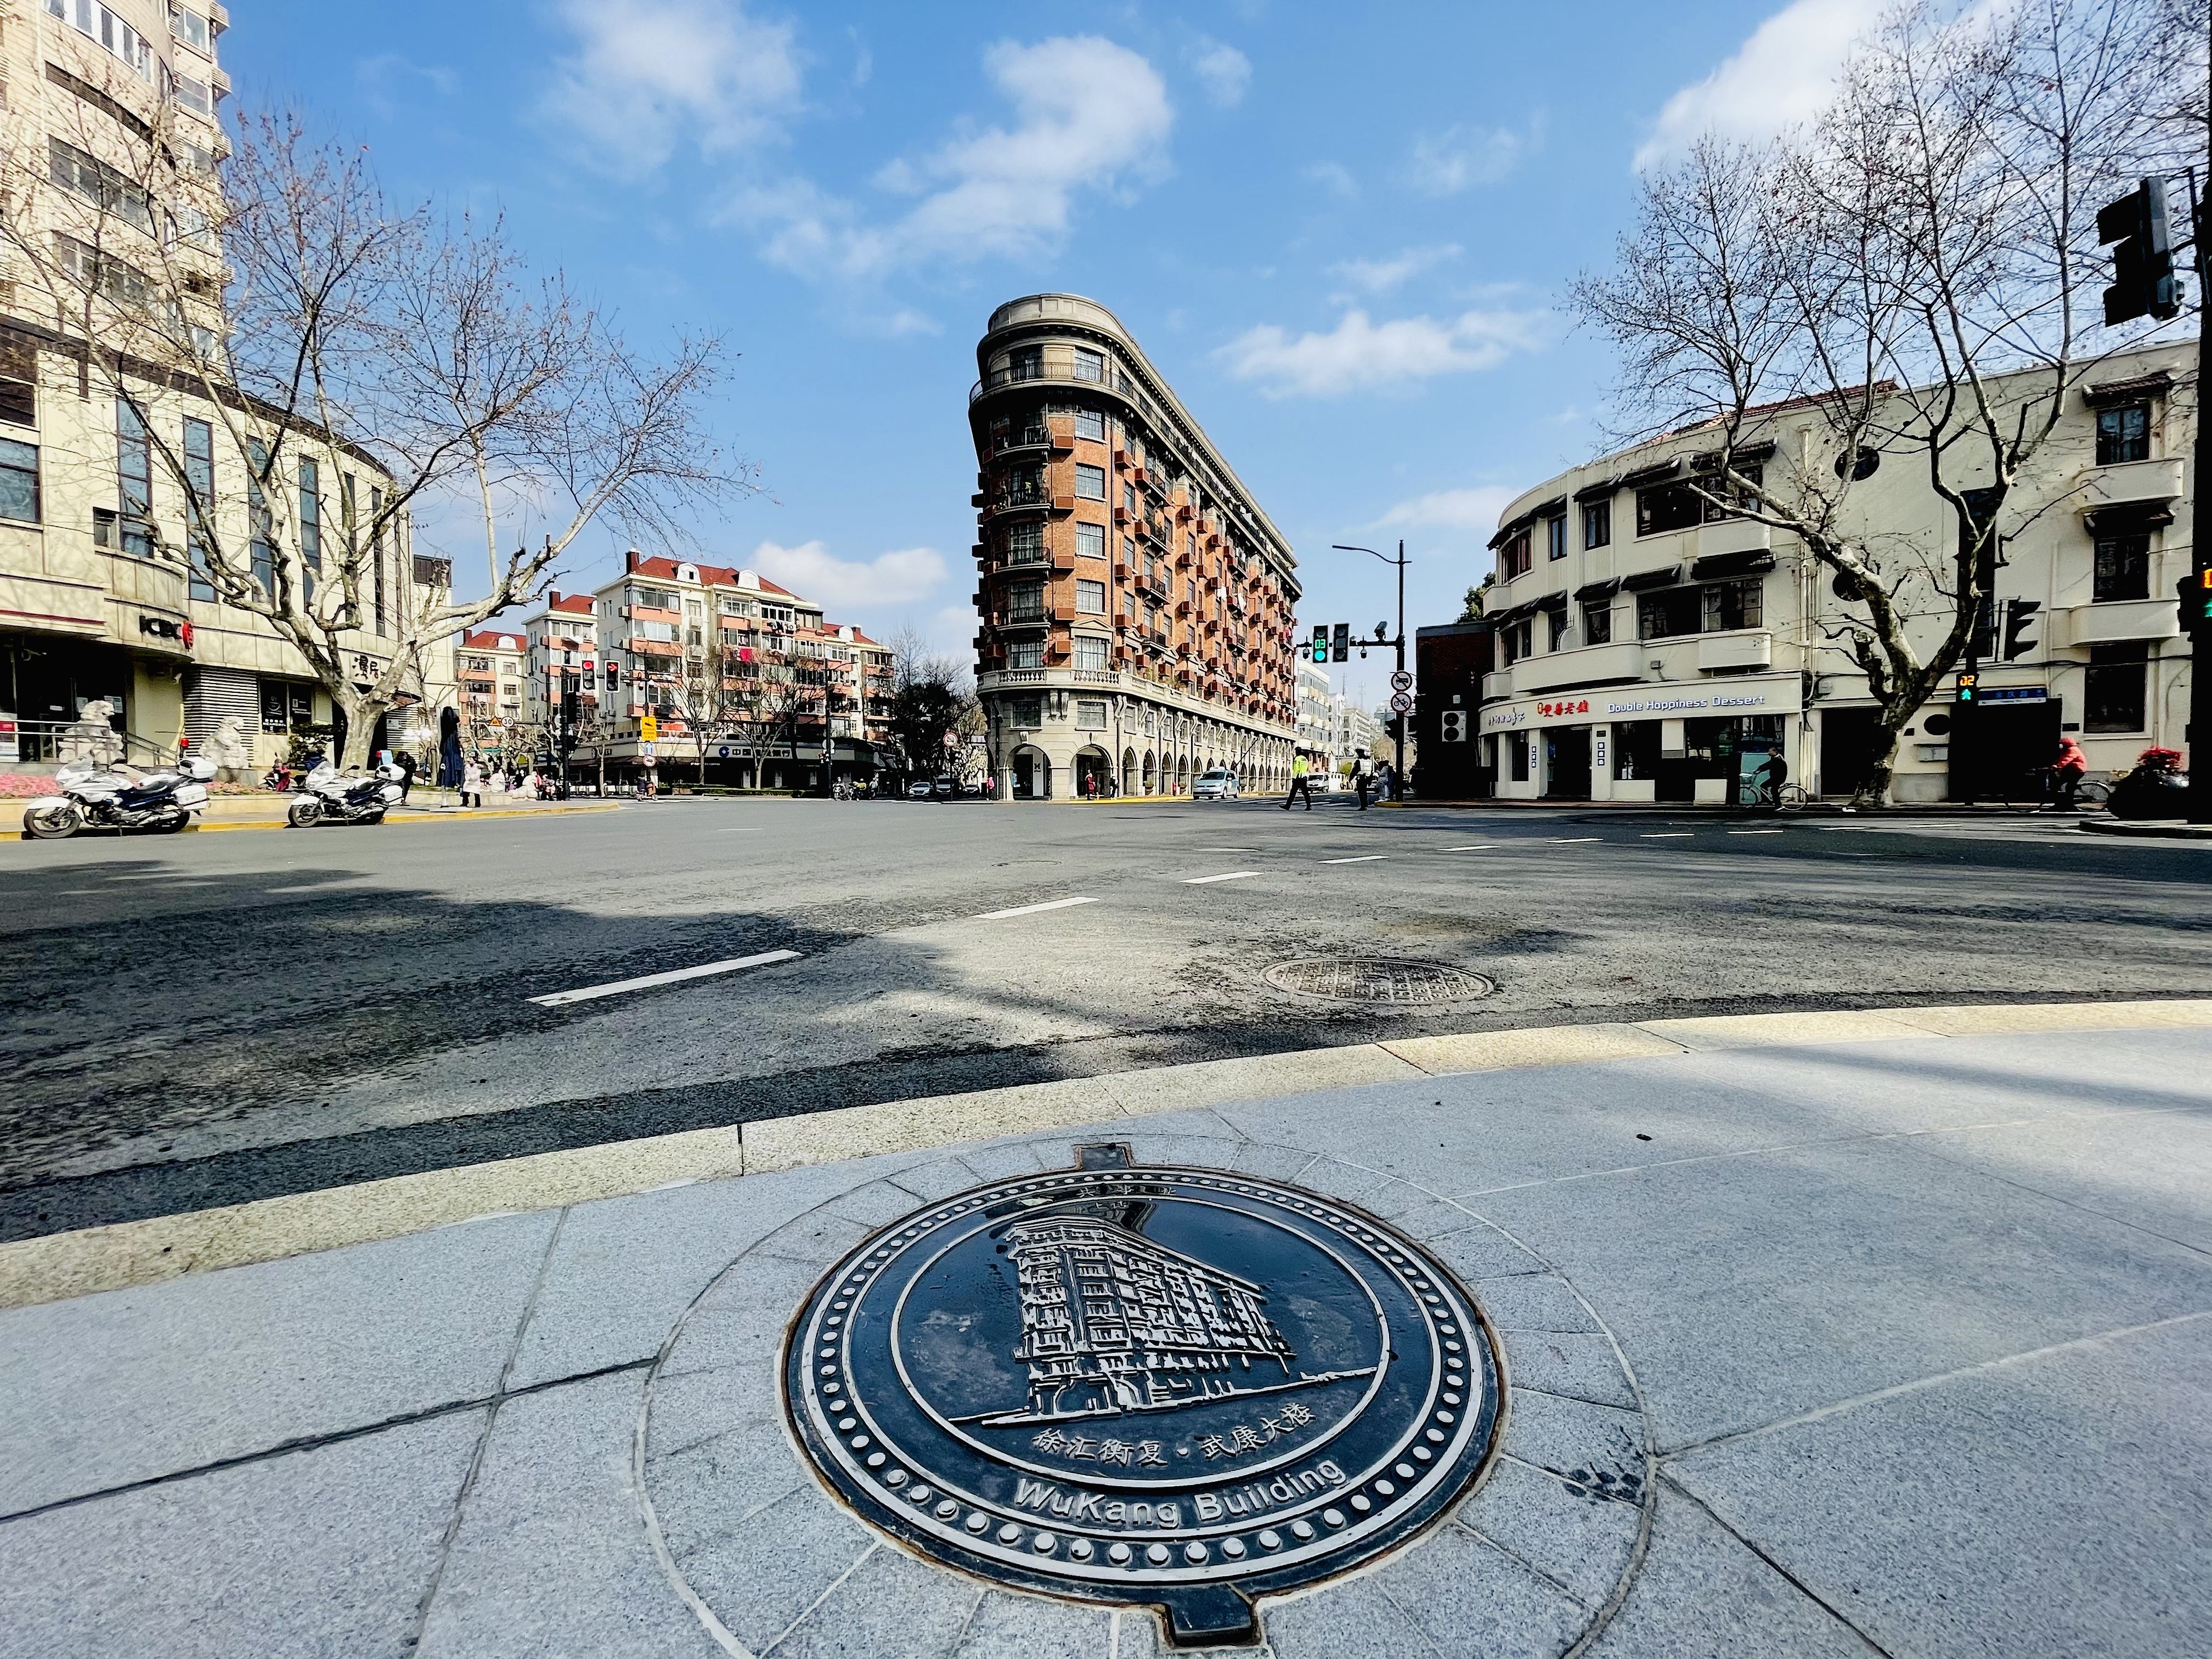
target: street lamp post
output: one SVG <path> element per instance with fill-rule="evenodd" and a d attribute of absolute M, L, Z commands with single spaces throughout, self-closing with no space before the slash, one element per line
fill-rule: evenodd
<path fill-rule="evenodd" d="M 1395 566 L 1397 575 L 1397 634 L 1395 640 L 1378 640 L 1374 642 L 1395 646 L 1397 674 L 1402 677 L 1406 670 L 1406 641 L 1404 607 L 1405 570 L 1407 564 L 1402 538 L 1399 542 L 1397 556 L 1394 560 L 1372 549 L 1348 544 L 1332 544 L 1334 550 L 1364 551 L 1385 563 Z M 1393 769 L 1393 800 L 1402 800 L 1407 764 L 1407 711 L 1395 710 L 1394 732 L 1395 762 Z"/>

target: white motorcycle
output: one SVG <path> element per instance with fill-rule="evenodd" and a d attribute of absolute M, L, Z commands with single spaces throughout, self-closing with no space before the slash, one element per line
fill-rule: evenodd
<path fill-rule="evenodd" d="M 176 769 L 142 773 L 125 767 L 85 763 L 64 766 L 56 773 L 57 794 L 33 799 L 27 803 L 23 821 L 26 834 L 36 839 L 65 839 L 86 829 L 143 830 L 171 834 L 184 830 L 208 804 L 207 781 L 216 775 L 214 762 L 194 757 L 182 761 Z"/>
<path fill-rule="evenodd" d="M 378 823 L 404 797 L 405 772 L 396 765 L 386 765 L 367 774 L 342 773 L 326 760 L 309 772 L 288 806 L 287 821 L 293 827 L 312 827 L 325 822 Z"/>

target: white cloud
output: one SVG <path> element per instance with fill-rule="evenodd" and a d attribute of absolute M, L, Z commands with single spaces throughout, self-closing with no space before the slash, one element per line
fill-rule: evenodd
<path fill-rule="evenodd" d="M 1395 504 L 1376 523 L 1381 526 L 1416 526 L 1482 532 L 1486 535 L 1495 528 L 1502 510 L 1521 493 L 1513 486 L 1480 486 L 1434 491 Z"/>
<path fill-rule="evenodd" d="M 1200 36 L 1186 52 L 1186 59 L 1215 104 L 1224 108 L 1236 106 L 1245 97 L 1253 69 L 1249 58 L 1237 48 Z"/>
<path fill-rule="evenodd" d="M 1639 170 L 1678 159 L 1704 133 L 1756 141 L 1817 114 L 1832 94 L 1835 78 L 1852 42 L 1875 22 L 1888 0 L 1795 0 L 1761 24 L 1738 51 L 1704 79 L 1675 93 L 1667 102 L 1634 159 Z"/>
<path fill-rule="evenodd" d="M 1301 175 L 1310 182 L 1343 199 L 1355 198 L 1358 193 L 1358 183 L 1349 169 L 1339 162 L 1328 161 L 1311 164 L 1304 169 Z"/>
<path fill-rule="evenodd" d="M 1455 125 L 1415 141 L 1408 172 L 1413 186 L 1425 194 L 1438 197 L 1453 195 L 1476 185 L 1495 182 L 1507 176 L 1524 158 L 1540 148 L 1542 134 L 1541 118 L 1534 118 L 1525 131 Z"/>
<path fill-rule="evenodd" d="M 922 199 L 890 224 L 871 225 L 856 206 L 800 179 L 734 197 L 726 215 L 766 231 L 766 257 L 799 272 L 866 281 L 897 269 L 936 260 L 1030 258 L 1055 249 L 1066 235 L 1078 190 L 1112 188 L 1126 178 L 1150 176 L 1163 167 L 1173 115 L 1164 82 L 1145 58 L 1098 37 L 1062 37 L 1025 46 L 1002 41 L 985 52 L 985 73 L 1014 107 L 1015 123 L 960 136 L 921 159 L 896 161 L 878 173 L 878 187 Z"/>
<path fill-rule="evenodd" d="M 1493 367 L 1516 351 L 1534 349 L 1544 342 L 1544 313 L 1473 310 L 1443 319 L 1419 316 L 1374 323 L 1363 309 L 1347 310 L 1334 331 L 1291 337 L 1278 325 L 1255 326 L 1215 353 L 1234 377 L 1259 383 L 1265 396 L 1328 396 L 1396 386 L 1441 375 L 1478 371 Z"/>
<path fill-rule="evenodd" d="M 927 597 L 947 574 L 944 559 L 934 549 L 921 547 L 888 551 L 866 562 L 840 560 L 830 554 L 824 542 L 817 538 L 789 548 L 767 540 L 757 544 L 749 562 L 775 580 L 834 612 L 859 607 L 906 604 Z"/>
<path fill-rule="evenodd" d="M 1459 256 L 1462 250 L 1456 244 L 1409 249 L 1393 258 L 1381 260 L 1356 259 L 1328 266 L 1328 274 L 1361 291 L 1378 295 L 1393 291 L 1409 279 Z"/>
<path fill-rule="evenodd" d="M 632 0 L 616 7 L 597 0 L 563 0 L 559 15 L 576 36 L 576 51 L 559 61 L 542 113 L 570 134 L 593 166 L 606 173 L 637 178 L 658 167 L 688 138 L 709 155 L 738 150 L 775 136 L 799 103 L 803 81 L 791 24 L 764 22 L 749 15 L 741 0 Z"/>

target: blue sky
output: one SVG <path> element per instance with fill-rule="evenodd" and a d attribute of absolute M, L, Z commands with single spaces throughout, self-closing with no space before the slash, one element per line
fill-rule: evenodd
<path fill-rule="evenodd" d="M 1601 447 L 1608 361 L 1559 314 L 1564 284 L 1606 257 L 1630 207 L 1636 165 L 1662 159 L 1702 126 L 1755 132 L 1808 109 L 1872 0 L 1682 0 L 1658 13 L 1639 3 L 1316 5 L 1266 0 L 1073 7 L 705 0 L 382 0 L 373 9 L 237 0 L 224 52 L 240 104 L 295 101 L 335 134 L 368 144 L 394 193 L 504 210 L 518 242 L 614 308 L 640 341 L 682 327 L 721 331 L 738 353 L 715 417 L 732 451 L 757 465 L 765 490 L 697 527 L 709 557 L 761 568 L 880 636 L 908 622 L 946 650 L 967 650 L 974 462 L 963 414 L 977 334 L 994 303 L 1041 289 L 1086 293 L 1119 313 L 1299 551 L 1305 622 L 1348 620 L 1361 632 L 1392 611 L 1389 571 L 1330 543 L 1408 544 L 1408 624 L 1448 620 L 1489 562 L 1482 546 L 1503 500 Z M 592 533 L 570 558 L 565 588 L 601 580 L 620 560 L 611 535 Z M 1388 666 L 1353 662 L 1349 681 L 1376 702 Z"/>

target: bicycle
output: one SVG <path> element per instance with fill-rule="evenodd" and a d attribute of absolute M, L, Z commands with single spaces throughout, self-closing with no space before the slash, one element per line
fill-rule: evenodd
<path fill-rule="evenodd" d="M 2065 810 L 2061 806 L 2057 770 L 2052 766 L 2033 768 L 2008 782 L 1999 797 L 2007 809 L 2038 812 Z M 2072 805 L 2075 807 L 2098 807 L 2106 804 L 2111 793 L 2110 784 L 2084 776 L 2078 780 L 2072 793 Z"/>
<path fill-rule="evenodd" d="M 1814 804 L 1816 799 L 1800 785 L 1787 782 L 1778 786 L 1767 782 L 1750 784 L 1742 790 L 1740 805 L 1774 811 L 1794 807 L 1802 807 Z"/>

